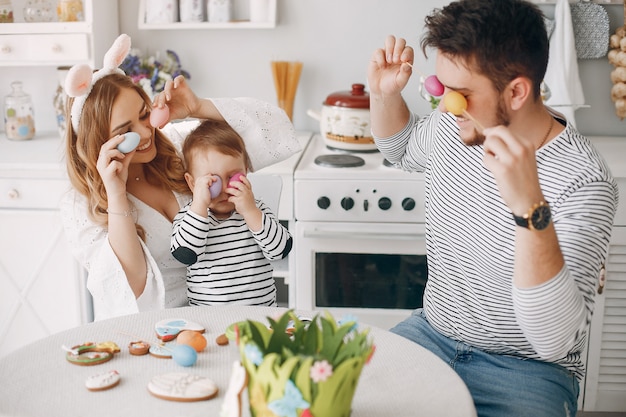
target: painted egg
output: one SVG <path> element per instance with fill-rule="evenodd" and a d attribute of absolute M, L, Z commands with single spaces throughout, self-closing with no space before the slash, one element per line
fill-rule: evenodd
<path fill-rule="evenodd" d="M 150 115 L 150 122 L 151 126 L 156 127 L 160 127 L 166 124 L 169 120 L 170 114 L 168 106 L 164 105 L 163 107 L 159 108 L 153 108 Z"/>
<path fill-rule="evenodd" d="M 467 102 L 465 98 L 459 93 L 455 91 L 449 91 L 444 97 L 444 105 L 447 111 L 452 113 L 457 116 L 461 116 L 467 107 Z"/>
<path fill-rule="evenodd" d="M 216 198 L 221 193 L 222 189 L 222 181 L 220 177 L 216 177 L 216 179 L 209 187 L 209 191 L 212 199 Z"/>
<path fill-rule="evenodd" d="M 436 97 L 443 95 L 444 91 L 444 87 L 435 75 L 431 75 L 426 78 L 424 82 L 424 86 L 427 92 L 433 96 Z"/>
<path fill-rule="evenodd" d="M 185 330 L 180 333 L 176 339 L 178 344 L 188 345 L 194 348 L 196 352 L 200 352 L 205 349 L 207 345 L 207 341 L 205 337 L 200 333 L 195 331 Z"/>
<path fill-rule="evenodd" d="M 121 152 L 126 154 L 132 152 L 138 146 L 140 141 L 140 137 L 138 133 L 134 132 L 128 132 L 124 135 L 125 139 L 119 145 L 118 143 L 117 149 Z"/>
<path fill-rule="evenodd" d="M 197 360 L 197 354 L 196 350 L 192 347 L 188 345 L 184 344 L 179 344 L 172 349 L 172 359 L 178 364 L 182 366 L 187 367 L 191 366 L 195 364 Z"/>
<path fill-rule="evenodd" d="M 241 177 L 245 176 L 244 175 L 243 173 L 239 172 L 230 177 L 229 181 L 229 185 L 234 182 L 241 182 Z"/>

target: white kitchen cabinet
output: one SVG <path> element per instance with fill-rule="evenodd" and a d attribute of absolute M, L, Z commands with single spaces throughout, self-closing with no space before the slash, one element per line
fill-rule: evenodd
<path fill-rule="evenodd" d="M 268 21 L 251 22 L 248 17 L 249 15 L 247 9 L 250 0 L 234 0 L 234 12 L 235 20 L 227 22 L 184 22 L 162 23 L 146 23 L 146 5 L 148 0 L 139 0 L 138 29 L 167 30 L 206 29 L 261 29 L 272 28 L 276 27 L 277 0 L 267 0 L 268 6 Z"/>
<path fill-rule="evenodd" d="M 87 63 L 94 67 L 101 67 L 103 54 L 109 49 L 113 41 L 119 35 L 118 14 L 118 2 L 105 0 L 83 0 L 83 5 L 85 21 L 80 22 L 24 22 L 22 10 L 27 0 L 13 0 L 13 6 L 15 17 L 15 23 L 6 23 L 0 24 L 0 66 L 19 66 L 48 65 L 52 66 L 71 65 L 78 63 Z"/>
<path fill-rule="evenodd" d="M 606 266 L 606 284 L 602 294 L 596 296 L 596 308 L 592 319 L 588 352 L 587 369 L 583 406 L 583 411 L 622 412 L 626 411 L 626 176 L 618 179 L 620 190 L 620 204 L 616 218 Z M 619 155 L 622 159 L 626 152 L 622 151 Z"/>
<path fill-rule="evenodd" d="M 61 195 L 70 187 L 62 160 L 62 141 L 55 131 L 49 135 L 39 135 L 32 140 L 22 141 L 10 141 L 0 136 L 0 247 L 0 357 L 28 343 L 57 332 L 86 323 L 91 320 L 91 304 L 85 286 L 85 274 L 74 260 L 66 243 L 59 216 L 58 203 Z"/>
<path fill-rule="evenodd" d="M 606 159 L 619 185 L 620 201 L 614 221 L 614 226 L 606 266 L 606 283 L 602 293 L 596 296 L 596 305 L 590 328 L 585 384 L 580 388 L 583 396 L 583 410 L 591 412 L 626 412 L 626 164 L 623 159 L 626 154 L 626 137 L 591 137 L 592 141 Z"/>

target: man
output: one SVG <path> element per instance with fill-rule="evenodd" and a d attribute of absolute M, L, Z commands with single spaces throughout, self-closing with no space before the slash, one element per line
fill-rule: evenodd
<path fill-rule="evenodd" d="M 580 378 L 584 375 L 583 352 L 599 276 L 605 260 L 618 199 L 617 186 L 607 166 L 592 144 L 559 114 L 543 105 L 539 88 L 547 66 L 549 44 L 541 11 L 529 2 L 517 0 L 459 0 L 426 17 L 426 31 L 421 42 L 422 50 L 436 49 L 436 74 L 446 91 L 462 93 L 467 102 L 465 117 L 448 114 L 444 105 L 420 120 L 409 110 L 401 94 L 411 75 L 414 51 L 403 39 L 388 37 L 383 48 L 374 52 L 368 71 L 372 131 L 379 148 L 390 161 L 409 171 L 426 172 L 426 226 L 429 277 L 423 307 L 391 330 L 422 345 L 452 365 L 469 388 L 480 416 L 575 416 Z"/>

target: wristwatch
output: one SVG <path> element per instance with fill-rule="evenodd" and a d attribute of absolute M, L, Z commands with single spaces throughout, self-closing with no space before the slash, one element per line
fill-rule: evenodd
<path fill-rule="evenodd" d="M 521 216 L 513 215 L 516 225 L 533 230 L 543 230 L 551 223 L 551 211 L 549 205 L 544 201 L 534 204 L 525 215 Z"/>

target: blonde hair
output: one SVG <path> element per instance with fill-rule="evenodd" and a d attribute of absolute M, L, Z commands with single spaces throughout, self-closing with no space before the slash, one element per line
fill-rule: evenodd
<path fill-rule="evenodd" d="M 77 132 L 73 129 L 68 117 L 66 140 L 66 161 L 69 178 L 73 187 L 88 199 L 88 215 L 94 222 L 108 226 L 108 217 L 106 211 L 108 204 L 106 190 L 96 166 L 101 146 L 110 139 L 110 123 L 113 105 L 120 92 L 125 89 L 132 89 L 140 95 L 149 108 L 152 102 L 142 88 L 134 84 L 130 78 L 121 74 L 110 74 L 97 81 L 85 102 Z M 150 184 L 158 185 L 176 192 L 187 194 L 191 193 L 184 179 L 184 166 L 181 158 L 172 142 L 161 132 L 157 129 L 155 133 L 155 145 L 158 153 L 153 160 L 145 164 L 146 179 Z M 145 231 L 141 225 L 136 224 L 137 234 L 145 241 Z M 69 114 L 74 98 L 68 98 L 65 113 Z"/>

